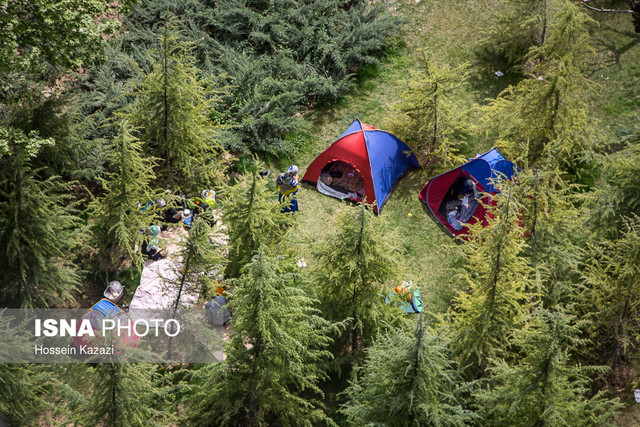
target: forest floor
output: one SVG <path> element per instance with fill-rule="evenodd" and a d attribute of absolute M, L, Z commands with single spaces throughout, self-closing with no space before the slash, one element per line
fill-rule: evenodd
<path fill-rule="evenodd" d="M 504 70 L 505 77 L 496 77 L 495 72 L 500 70 L 500 64 L 489 64 L 480 60 L 477 51 L 483 30 L 490 26 L 499 7 L 501 0 L 450 0 L 446 1 L 424 0 L 402 0 L 397 11 L 405 20 L 401 34 L 380 65 L 365 68 L 358 74 L 353 89 L 335 105 L 313 109 L 305 115 L 301 136 L 307 140 L 306 148 L 294 158 L 281 160 L 271 167 L 279 171 L 292 163 L 299 165 L 301 178 L 312 160 L 338 137 L 356 118 L 379 129 L 388 129 L 392 106 L 399 98 L 410 69 L 419 61 L 422 51 L 427 52 L 439 63 L 455 66 L 468 63 L 470 83 L 460 102 L 471 109 L 472 114 L 479 114 L 477 106 L 485 105 L 510 84 L 514 84 L 523 76 Z M 431 170 L 415 170 L 403 178 L 387 202 L 380 216 L 385 229 L 399 237 L 404 253 L 404 278 L 418 284 L 422 290 L 427 310 L 444 312 L 455 291 L 451 282 L 455 258 L 455 245 L 449 236 L 418 199 L 418 192 L 430 178 L 442 172 L 443 168 Z M 596 55 L 588 75 L 597 85 L 585 102 L 590 120 L 597 124 L 601 137 L 615 144 L 629 135 L 640 133 L 640 36 L 634 33 L 630 18 L 623 14 L 593 15 L 600 25 L 592 31 Z M 299 252 L 313 268 L 313 255 L 309 248 L 337 229 L 337 216 L 346 203 L 320 194 L 313 186 L 303 185 L 299 195 L 299 225 L 294 242 Z M 629 398 L 630 390 L 625 390 L 621 398 L 629 406 L 616 420 L 619 425 L 630 425 L 628 421 L 640 418 L 640 413 Z M 471 145 L 475 152 L 484 152 L 494 144 L 478 135 Z"/>

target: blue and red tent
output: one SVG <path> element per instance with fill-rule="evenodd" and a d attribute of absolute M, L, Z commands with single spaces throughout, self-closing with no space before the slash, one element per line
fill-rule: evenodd
<path fill-rule="evenodd" d="M 366 202 L 373 205 L 374 212 L 379 213 L 393 190 L 397 181 L 412 169 L 420 167 L 416 157 L 405 143 L 392 134 L 355 120 L 344 133 L 311 163 L 301 181 L 318 185 L 318 189 L 325 194 L 344 199 L 360 202 L 366 197 Z"/>
<path fill-rule="evenodd" d="M 464 164 L 439 175 L 429 180 L 419 193 L 419 199 L 426 204 L 439 222 L 454 236 L 467 233 L 469 229 L 465 226 L 457 231 L 447 220 L 447 207 L 449 203 L 457 199 L 461 188 L 468 179 L 472 180 L 479 191 L 484 191 L 487 196 L 480 203 L 471 217 L 466 223 L 470 225 L 480 221 L 485 222 L 486 211 L 484 206 L 489 202 L 487 197 L 496 193 L 493 181 L 499 178 L 510 179 L 517 171 L 517 167 L 503 156 L 496 147 L 481 155 L 478 155 Z"/>

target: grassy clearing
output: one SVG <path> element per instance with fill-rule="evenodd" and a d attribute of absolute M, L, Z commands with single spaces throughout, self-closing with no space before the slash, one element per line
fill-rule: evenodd
<path fill-rule="evenodd" d="M 478 106 L 485 104 L 509 84 L 517 84 L 517 78 L 497 78 L 494 73 L 500 65 L 482 63 L 477 60 L 475 50 L 483 33 L 499 11 L 500 0 L 450 0 L 446 1 L 428 0 L 403 0 L 396 11 L 406 20 L 398 39 L 380 65 L 367 67 L 359 73 L 352 90 L 335 105 L 311 110 L 304 116 L 301 134 L 306 140 L 305 150 L 292 159 L 283 159 L 273 168 L 282 170 L 289 162 L 299 165 L 302 176 L 310 162 L 339 136 L 356 118 L 382 129 L 388 129 L 393 112 L 392 105 L 399 97 L 410 69 L 418 61 L 420 49 L 425 49 L 439 62 L 454 65 L 469 63 L 470 84 L 462 94 L 459 102 L 479 117 Z M 432 177 L 443 171 L 442 168 L 430 171 L 422 170 L 414 171 L 402 179 L 383 209 L 380 219 L 390 231 L 397 235 L 404 250 L 405 278 L 419 283 L 433 310 L 443 310 L 454 291 L 451 270 L 457 251 L 450 238 L 434 220 L 417 197 L 420 188 Z M 591 77 L 600 84 L 586 101 L 592 120 L 601 125 L 601 136 L 615 142 L 631 133 L 640 134 L 640 64 L 640 38 L 632 32 L 631 21 L 626 16 L 595 15 L 602 22 L 592 38 L 598 54 Z M 298 251 L 313 267 L 314 261 L 310 247 L 337 228 L 336 217 L 345 203 L 318 193 L 312 186 L 304 185 L 299 194 L 299 228 L 295 241 Z M 479 152 L 489 148 L 493 143 L 478 136 L 471 146 Z"/>
<path fill-rule="evenodd" d="M 594 30 L 593 43 L 597 53 L 597 62 L 593 67 L 590 76 L 598 85 L 588 104 L 590 114 L 597 120 L 604 135 L 615 144 L 631 136 L 640 134 L 640 35 L 633 32 L 633 28 L 630 18 L 624 14 L 610 14 L 600 15 L 596 14 L 592 16 L 599 21 L 599 27 Z"/>
<path fill-rule="evenodd" d="M 438 61 L 457 64 L 473 60 L 473 49 L 478 40 L 477 33 L 491 17 L 484 12 L 498 1 L 423 1 L 417 4 L 412 0 L 402 2 L 397 10 L 406 20 L 399 39 L 388 53 L 382 64 L 364 69 L 360 74 L 352 91 L 334 106 L 313 110 L 304 117 L 304 132 L 308 141 L 306 149 L 295 159 L 289 159 L 300 166 L 302 176 L 310 162 L 339 136 L 356 118 L 382 129 L 388 128 L 393 105 L 404 87 L 404 81 L 419 55 L 418 49 L 428 49 Z M 437 311 L 444 310 L 454 291 L 451 281 L 450 267 L 455 259 L 456 246 L 418 199 L 418 192 L 427 181 L 441 171 L 416 170 L 403 178 L 387 202 L 379 218 L 390 232 L 396 235 L 404 251 L 405 279 L 420 284 L 427 304 Z M 304 185 L 299 194 L 299 229 L 296 236 L 297 251 L 308 260 L 309 266 L 313 267 L 314 261 L 310 247 L 337 228 L 336 218 L 345 203 L 318 193 L 312 186 Z M 475 100 L 481 98 L 486 91 L 496 92 L 500 82 L 495 79 L 487 79 L 480 84 L 471 87 L 462 101 L 471 109 Z M 473 70 L 474 73 L 485 73 L 487 70 Z M 281 161 L 278 168 L 286 167 Z"/>

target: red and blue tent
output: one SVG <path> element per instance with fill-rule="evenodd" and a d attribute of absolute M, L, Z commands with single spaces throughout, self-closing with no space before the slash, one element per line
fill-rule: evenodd
<path fill-rule="evenodd" d="M 350 199 L 359 203 L 366 197 L 367 203 L 372 204 L 375 213 L 379 213 L 396 185 L 397 180 L 414 168 L 420 167 L 416 157 L 408 146 L 393 134 L 355 120 L 342 135 L 317 157 L 309 166 L 301 181 L 315 184 L 322 193 L 343 199 Z"/>
<path fill-rule="evenodd" d="M 472 179 L 479 191 L 483 191 L 489 196 L 496 193 L 493 181 L 499 178 L 509 179 L 517 172 L 517 167 L 503 156 L 496 147 L 481 155 L 478 155 L 464 164 L 439 175 L 429 180 L 419 193 L 419 199 L 426 204 L 439 222 L 454 236 L 467 233 L 469 229 L 465 226 L 457 231 L 447 220 L 447 205 L 458 198 L 459 189 L 468 179 Z M 489 200 L 485 197 L 466 224 L 471 224 L 481 221 L 486 223 L 485 218 L 486 214 L 485 207 Z"/>

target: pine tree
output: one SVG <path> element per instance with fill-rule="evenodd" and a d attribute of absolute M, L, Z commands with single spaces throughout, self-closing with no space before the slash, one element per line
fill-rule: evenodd
<path fill-rule="evenodd" d="M 579 344 L 581 323 L 566 309 L 557 304 L 548 309 L 538 307 L 533 311 L 524 328 L 514 332 L 514 345 L 520 348 L 520 356 L 517 362 L 511 365 L 500 359 L 489 369 L 492 388 L 481 392 L 476 395 L 487 424 L 492 425 L 603 425 L 615 415 L 615 411 L 620 407 L 618 400 L 608 400 L 602 391 L 589 398 L 592 373 L 604 371 L 602 367 L 585 367 L 573 364 L 571 360 L 571 350 Z"/>
<path fill-rule="evenodd" d="M 47 378 L 42 375 L 34 365 L 12 363 L 8 364 L 0 363 L 0 416 L 10 425 L 22 425 L 27 424 L 27 419 L 41 408 L 42 400 L 39 395 L 43 392 L 43 385 Z M 20 358 L 28 359 L 33 353 L 33 343 L 17 332 L 18 329 L 14 328 L 12 324 L 13 319 L 3 308 L 0 312 L 0 353 L 0 360 L 16 360 Z"/>
<path fill-rule="evenodd" d="M 226 271 L 228 276 L 235 277 L 239 274 L 243 266 L 249 262 L 261 246 L 268 248 L 281 241 L 294 220 L 291 215 L 280 214 L 281 206 L 274 200 L 272 191 L 268 189 L 266 180 L 259 176 L 258 171 L 262 169 L 262 165 L 256 161 L 249 174 L 240 177 L 236 183 L 223 188 L 222 196 L 224 200 L 223 208 L 224 212 L 224 221 L 229 230 L 229 264 Z"/>
<path fill-rule="evenodd" d="M 312 307 L 317 303 L 298 286 L 296 278 L 280 271 L 277 259 L 268 257 L 263 248 L 259 248 L 257 254 L 237 281 L 230 297 L 234 310 L 232 327 L 234 334 L 225 349 L 226 359 L 221 365 L 211 365 L 200 370 L 196 375 L 201 384 L 196 394 L 189 402 L 193 405 L 191 422 L 197 425 L 261 425 L 310 425 L 324 418 L 320 403 L 315 397 L 323 395 L 316 384 L 323 377 L 322 362 L 328 360 L 331 355 L 325 348 L 331 341 L 327 334 L 331 328 L 330 324 L 319 316 L 319 312 Z"/>
<path fill-rule="evenodd" d="M 503 149 L 506 155 L 525 166 L 535 166 L 545 170 L 550 170 L 558 167 L 563 171 L 575 176 L 579 173 L 580 165 L 593 147 L 592 129 L 587 119 L 583 96 L 594 84 L 583 74 L 583 69 L 592 50 L 587 29 L 589 19 L 575 6 L 563 0 L 552 0 L 560 1 L 561 9 L 552 16 L 545 42 L 542 46 L 530 49 L 527 60 L 533 65 L 526 78 L 516 86 L 507 88 L 489 105 L 484 108 L 486 128 L 497 128 L 499 133 L 498 146 Z"/>
<path fill-rule="evenodd" d="M 106 363 L 95 365 L 93 376 L 93 393 L 86 406 L 77 411 L 75 418 L 82 423 L 88 425 L 140 426 L 153 424 L 160 420 L 152 418 L 160 413 L 153 408 L 153 394 L 156 389 L 152 379 L 156 368 L 152 365 L 127 363 Z"/>
<path fill-rule="evenodd" d="M 627 361 L 637 347 L 637 331 L 640 324 L 640 217 L 635 216 L 627 220 L 626 229 L 617 240 L 596 246 L 584 272 L 585 288 L 582 299 L 586 316 L 592 322 L 589 329 L 591 339 L 597 350 L 589 352 L 598 356 L 598 362 L 610 364 L 614 374 L 620 364 Z"/>
<path fill-rule="evenodd" d="M 588 236 L 584 224 L 579 206 L 580 198 L 577 187 L 566 183 L 562 178 L 559 171 L 546 171 L 534 169 L 519 171 L 517 178 L 518 186 L 518 197 L 521 202 L 520 219 L 528 241 L 522 255 L 526 258 L 530 267 L 531 280 L 535 282 L 543 302 L 547 304 L 556 286 L 565 287 L 580 280 L 579 270 L 584 256 L 583 247 Z M 574 295 L 565 295 L 572 299 Z"/>
<path fill-rule="evenodd" d="M 398 276 L 400 271 L 398 246 L 389 235 L 383 232 L 382 219 L 375 216 L 365 204 L 354 207 L 346 207 L 339 217 L 337 230 L 329 235 L 321 242 L 318 252 L 318 268 L 316 286 L 316 292 L 329 319 L 340 321 L 351 318 L 351 324 L 348 331 L 337 342 L 341 352 L 350 346 L 351 352 L 357 352 L 361 345 L 368 345 L 377 332 L 380 320 L 387 314 L 388 308 L 380 294 L 385 293 L 385 285 Z"/>
<path fill-rule="evenodd" d="M 145 236 L 140 232 L 150 225 L 152 210 L 148 209 L 143 211 L 140 206 L 155 198 L 156 192 L 151 189 L 150 184 L 155 178 L 153 170 L 154 160 L 144 156 L 142 144 L 132 133 L 132 127 L 127 119 L 123 118 L 118 124 L 119 130 L 118 134 L 107 146 L 106 158 L 111 171 L 105 175 L 103 182 L 105 194 L 94 202 L 92 215 L 95 221 L 97 242 L 101 250 L 102 258 L 109 260 L 108 264 L 113 267 L 118 267 L 122 257 L 126 257 L 135 265 L 141 265 L 143 260 L 140 250 Z"/>
<path fill-rule="evenodd" d="M 212 7 L 208 0 L 173 1 L 167 0 L 135 2 L 124 19 L 125 30 L 115 39 L 124 54 L 146 70 L 149 60 L 147 53 L 154 44 L 154 32 L 169 9 L 180 18 L 181 38 L 193 42 L 193 53 L 203 74 L 230 86 L 210 116 L 215 123 L 229 126 L 215 135 L 218 141 L 233 152 L 266 152 L 277 156 L 294 154 L 303 148 L 304 139 L 296 132 L 301 124 L 299 113 L 311 106 L 335 101 L 351 87 L 355 73 L 365 66 L 376 66 L 402 20 L 384 4 L 363 1 L 319 0 L 256 1 L 248 3 L 243 0 L 227 0 Z M 107 76 L 114 80 L 113 87 L 131 74 L 124 69 L 122 60 L 113 61 L 114 55 L 108 55 L 110 72 Z"/>
<path fill-rule="evenodd" d="M 473 412 L 463 408 L 464 401 L 460 395 L 462 388 L 460 379 L 453 365 L 448 341 L 441 332 L 427 327 L 420 313 L 412 335 L 399 328 L 393 328 L 380 336 L 372 347 L 367 350 L 367 357 L 363 365 L 356 370 L 355 378 L 344 393 L 348 400 L 341 410 L 348 418 L 351 425 L 391 425 L 395 426 L 438 425 L 460 426 L 469 425 L 474 419 Z"/>
<path fill-rule="evenodd" d="M 407 83 L 407 89 L 401 93 L 399 102 L 394 106 L 400 115 L 393 123 L 394 132 L 412 147 L 423 167 L 439 163 L 449 164 L 458 163 L 465 158 L 459 154 L 465 146 L 469 131 L 469 127 L 464 118 L 469 114 L 460 108 L 455 101 L 458 89 L 465 85 L 467 76 L 466 64 L 458 67 L 441 66 L 428 54 L 424 53 L 416 70 L 411 70 L 411 77 Z"/>
<path fill-rule="evenodd" d="M 47 179 L 40 179 L 37 171 L 30 163 L 44 145 L 52 145 L 54 141 L 41 139 L 34 131 L 28 135 L 14 128 L 0 128 L 0 138 L 8 148 L 9 154 L 0 157 L 0 275 L 1 279 L 0 298 L 6 304 L 17 304 L 23 307 L 45 307 L 53 303 L 59 304 L 71 298 L 71 293 L 80 284 L 79 276 L 71 255 L 80 247 L 80 225 L 69 202 L 68 194 L 70 186 L 54 176 Z"/>
<path fill-rule="evenodd" d="M 0 30 L 4 35 L 0 51 L 0 74 L 4 78 L 10 72 L 27 72 L 38 74 L 54 70 L 60 67 L 76 69 L 94 62 L 103 55 L 102 43 L 104 34 L 112 33 L 119 25 L 117 20 L 95 19 L 95 17 L 108 12 L 112 7 L 114 12 L 120 11 L 121 6 L 99 0 L 73 0 L 63 4 L 53 4 L 47 1 L 37 0 L 16 0 L 6 4 L 0 19 Z"/>
<path fill-rule="evenodd" d="M 210 239 L 213 233 L 212 229 L 203 218 L 198 218 L 193 223 L 189 235 L 182 244 L 182 248 L 178 255 L 182 259 L 175 284 L 178 288 L 178 294 L 172 307 L 175 311 L 183 306 L 181 299 L 185 292 L 198 293 L 201 288 L 207 288 L 211 289 L 213 277 L 209 274 L 217 270 L 222 270 L 223 259 L 217 247 L 212 243 Z"/>
<path fill-rule="evenodd" d="M 593 231 L 608 238 L 617 238 L 624 229 L 625 217 L 629 217 L 633 214 L 640 212 L 640 139 L 630 142 L 619 152 L 609 154 L 601 159 L 602 180 L 599 181 L 595 192 L 595 196 L 590 202 L 590 207 L 592 211 L 591 220 Z"/>
<path fill-rule="evenodd" d="M 552 0 L 504 0 L 495 8 L 497 12 L 492 25 L 482 31 L 479 43 L 481 56 L 490 60 L 497 59 L 503 60 L 508 67 L 523 72 L 527 67 L 526 58 L 529 51 L 532 47 L 541 46 L 546 40 L 550 18 L 553 14 L 552 8 L 556 8 L 559 2 Z"/>
<path fill-rule="evenodd" d="M 469 238 L 465 245 L 466 258 L 464 280 L 469 290 L 460 293 L 455 299 L 452 313 L 454 350 L 461 360 L 462 366 L 471 365 L 475 374 L 482 373 L 488 360 L 503 354 L 507 346 L 507 338 L 511 332 L 519 327 L 528 308 L 527 305 L 532 287 L 528 277 L 530 271 L 522 252 L 526 246 L 522 229 L 519 225 L 518 213 L 520 209 L 517 185 L 514 181 L 507 180 L 498 184 L 499 194 L 492 196 L 495 206 L 489 206 L 487 227 L 479 223 L 470 226 Z"/>
<path fill-rule="evenodd" d="M 220 171 L 216 152 L 219 148 L 214 137 L 214 128 L 208 116 L 217 95 L 208 87 L 208 82 L 200 79 L 192 52 L 193 44 L 181 41 L 175 20 L 165 17 L 158 40 L 159 48 L 153 51 L 156 58 L 152 57 L 151 72 L 143 74 L 143 80 L 137 88 L 136 100 L 131 108 L 130 117 L 139 134 L 140 139 L 147 144 L 150 154 L 160 160 L 155 170 L 159 182 L 186 191 L 203 187 L 210 187 L 219 176 Z"/>

